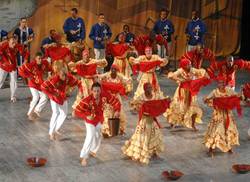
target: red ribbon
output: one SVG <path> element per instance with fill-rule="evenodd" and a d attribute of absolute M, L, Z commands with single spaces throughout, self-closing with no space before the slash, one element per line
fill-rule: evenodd
<path fill-rule="evenodd" d="M 230 122 L 229 115 L 228 111 L 231 110 L 236 109 L 239 116 L 241 117 L 242 115 L 242 109 L 240 103 L 240 98 L 237 96 L 230 96 L 226 97 L 218 97 L 213 99 L 213 107 L 223 110 L 226 110 L 227 112 L 227 118 L 225 128 L 228 129 Z"/>
<path fill-rule="evenodd" d="M 119 93 L 120 95 L 125 96 L 126 94 L 126 90 L 123 84 L 121 83 L 116 83 L 103 81 L 101 84 L 102 85 L 102 89 L 108 91 L 109 91 L 114 94 L 115 94 Z"/>
<path fill-rule="evenodd" d="M 84 76 L 92 76 L 96 74 L 97 64 L 93 63 L 94 64 L 80 64 L 76 65 L 77 74 L 80 76 L 86 77 Z"/>
<path fill-rule="evenodd" d="M 190 105 L 192 100 L 192 97 L 198 94 L 201 88 L 205 86 L 206 86 L 211 83 L 211 80 L 205 77 L 204 77 L 197 79 L 193 80 L 189 80 L 187 81 L 181 82 L 180 87 L 181 88 L 185 89 L 189 91 L 189 96 L 188 105 Z M 182 101 L 183 98 L 181 96 L 181 89 L 179 89 L 179 97 Z"/>
<path fill-rule="evenodd" d="M 159 127 L 160 129 L 161 127 L 156 118 L 158 116 L 162 114 L 166 111 L 167 108 L 169 108 L 171 101 L 168 99 L 163 99 L 161 100 L 157 100 L 145 101 L 142 105 L 139 112 L 139 121 L 140 121 L 144 113 L 145 113 L 150 116 L 154 118 L 154 120 Z"/>

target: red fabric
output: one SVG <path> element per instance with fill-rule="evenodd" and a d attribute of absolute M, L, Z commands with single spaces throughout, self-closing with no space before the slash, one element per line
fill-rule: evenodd
<path fill-rule="evenodd" d="M 157 43 L 157 44 L 161 45 L 165 45 L 163 46 L 167 49 L 165 50 L 168 50 L 168 44 L 166 39 L 160 34 L 156 35 L 155 39 Z"/>
<path fill-rule="evenodd" d="M 123 96 L 126 95 L 126 90 L 123 84 L 121 83 L 117 83 L 102 81 L 102 88 L 103 90 L 111 92 L 112 94 L 116 94 L 118 93 Z"/>
<path fill-rule="evenodd" d="M 99 103 L 97 104 L 95 99 L 92 94 L 87 97 L 82 99 L 78 105 L 76 106 L 75 113 L 79 118 L 81 118 L 86 121 L 86 122 L 95 126 L 100 122 L 103 123 L 104 118 L 103 117 L 103 105 L 106 103 L 111 104 L 115 111 L 120 111 L 121 107 L 119 100 L 114 96 L 107 92 L 105 92 L 102 90 Z M 93 119 L 91 120 L 86 117 L 90 116 L 92 115 L 93 117 Z"/>
<path fill-rule="evenodd" d="M 218 97 L 213 99 L 213 107 L 218 109 L 225 110 L 231 110 L 236 109 L 239 116 L 243 115 L 242 114 L 242 109 L 240 105 L 240 98 L 237 96 L 229 96 L 227 97 Z M 227 129 L 228 129 L 230 120 L 229 119 L 229 115 L 228 117 L 227 115 L 226 128 Z M 226 114 L 228 115 L 228 113 Z"/>
<path fill-rule="evenodd" d="M 111 55 L 115 56 L 113 57 L 120 56 L 118 57 L 124 56 L 124 55 L 129 48 L 129 47 L 126 43 L 122 43 L 116 44 L 110 43 L 109 46 L 110 52 L 111 50 Z"/>
<path fill-rule="evenodd" d="M 205 77 L 200 78 L 195 80 L 192 80 L 181 82 L 180 87 L 181 88 L 188 90 L 190 92 L 189 97 L 189 99 L 188 104 L 190 105 L 192 100 L 192 96 L 193 96 L 197 95 L 201 88 L 205 86 L 206 86 L 211 83 L 211 80 Z M 179 96 L 181 99 L 181 89 L 179 89 Z"/>
<path fill-rule="evenodd" d="M 24 60 L 28 60 L 29 54 L 29 52 L 22 45 L 18 44 L 13 48 L 11 48 L 9 47 L 9 43 L 8 41 L 0 45 L 0 58 L 1 56 L 0 64 L 0 68 L 1 68 L 7 72 L 11 72 L 16 70 L 17 68 L 17 54 L 20 53 L 24 58 Z"/>
<path fill-rule="evenodd" d="M 248 84 L 244 84 L 243 89 L 243 93 L 244 97 L 249 98 L 250 98 L 250 83 L 246 83 Z"/>
<path fill-rule="evenodd" d="M 50 99 L 61 105 L 62 105 L 67 98 L 66 95 L 66 88 L 67 86 L 70 87 L 78 86 L 80 92 L 82 92 L 83 89 L 80 81 L 75 78 L 74 76 L 69 73 L 66 76 L 65 80 L 61 80 L 59 76 L 60 75 L 55 75 L 49 79 L 43 82 L 43 83 L 41 86 L 41 90 L 46 94 L 47 94 Z"/>
<path fill-rule="evenodd" d="M 150 39 L 151 38 L 147 35 L 143 35 L 141 36 L 137 36 L 134 40 L 133 44 L 135 47 L 139 55 L 144 55 L 145 53 L 145 49 L 148 45 L 149 46 L 151 47 L 153 43 Z"/>
<path fill-rule="evenodd" d="M 230 87 L 235 87 L 235 74 L 237 70 L 247 69 L 247 71 L 250 67 L 250 62 L 239 59 L 241 60 L 235 60 L 232 67 L 228 67 L 226 61 L 220 61 L 215 62 L 212 64 L 210 66 L 207 70 L 207 72 L 212 79 L 214 79 L 217 77 L 223 78 L 227 85 L 232 86 Z M 219 73 L 216 75 L 217 71 Z"/>
<path fill-rule="evenodd" d="M 72 56 L 70 50 L 68 48 L 59 46 L 55 46 L 57 47 L 50 47 L 45 50 L 45 56 L 47 57 L 49 57 L 53 60 L 51 61 L 55 61 L 63 59 L 67 56 L 73 57 Z"/>
<path fill-rule="evenodd" d="M 191 51 L 186 52 L 181 58 L 181 59 L 185 58 L 190 60 L 192 64 L 193 67 L 198 69 L 201 68 L 202 64 L 202 62 L 204 59 L 209 60 L 209 61 L 212 65 L 215 61 L 215 56 L 213 52 L 209 49 L 208 48 L 204 48 L 203 54 L 202 55 L 195 49 Z"/>
<path fill-rule="evenodd" d="M 94 64 L 80 64 L 76 65 L 77 74 L 80 76 L 86 77 L 84 76 L 92 76 L 96 74 L 97 64 L 93 63 Z"/>
<path fill-rule="evenodd" d="M 144 113 L 145 114 L 150 116 L 153 117 L 158 126 L 161 127 L 158 122 L 157 123 L 156 117 L 159 116 L 165 112 L 168 107 L 169 109 L 170 103 L 171 101 L 168 99 L 164 99 L 160 100 L 155 100 L 145 101 L 142 105 L 139 112 L 139 121 L 140 121 Z"/>
<path fill-rule="evenodd" d="M 23 64 L 18 70 L 19 70 L 19 75 L 25 78 L 29 78 L 28 82 L 28 86 L 32 88 L 34 88 L 40 91 L 41 91 L 41 86 L 44 81 L 43 78 L 43 74 L 52 70 L 47 60 L 42 60 L 42 61 L 41 65 L 38 65 L 35 60 L 31 62 Z"/>
<path fill-rule="evenodd" d="M 180 84 L 180 88 L 188 89 L 190 92 L 192 96 L 193 96 L 197 95 L 201 88 L 205 86 L 206 86 L 211 83 L 211 80 L 205 77 L 204 77 L 197 79 L 193 80 L 185 81 Z"/>
<path fill-rule="evenodd" d="M 137 74 L 139 70 L 140 71 L 143 72 L 147 72 L 152 69 L 156 67 L 161 65 L 162 63 L 162 61 L 157 60 L 155 61 L 141 61 L 140 63 L 136 64 L 133 65 L 132 68 L 134 74 Z"/>

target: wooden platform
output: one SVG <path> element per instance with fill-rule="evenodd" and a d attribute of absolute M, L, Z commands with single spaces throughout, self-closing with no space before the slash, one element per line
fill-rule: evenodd
<path fill-rule="evenodd" d="M 147 166 L 125 159 L 121 152 L 121 148 L 124 143 L 133 133 L 137 119 L 137 115 L 132 115 L 128 109 L 128 100 L 125 100 L 128 123 L 127 135 L 103 140 L 96 159 L 90 158 L 88 167 L 81 167 L 79 161 L 79 155 L 85 136 L 85 129 L 83 121 L 71 119 L 69 115 L 62 128 L 63 135 L 59 141 L 53 142 L 49 141 L 48 134 L 48 126 L 51 113 L 50 104 L 48 103 L 46 109 L 42 114 L 42 119 L 35 122 L 31 122 L 27 120 L 28 100 L 26 99 L 30 94 L 29 90 L 24 87 L 18 89 L 18 102 L 14 104 L 9 103 L 9 89 L 0 89 L 0 182 L 14 182 L 18 181 L 29 182 L 48 182 L 52 181 L 59 182 L 75 182 L 79 181 L 94 182 L 141 182 L 164 181 L 161 177 L 162 171 L 167 170 L 177 169 L 183 172 L 184 176 L 178 181 L 203 182 L 233 182 L 240 181 L 245 182 L 250 181 L 250 174 L 239 175 L 232 172 L 231 166 L 236 163 L 250 163 L 250 140 L 248 140 L 247 131 L 250 125 L 250 108 L 244 108 L 244 114 L 242 118 L 237 118 L 237 123 L 240 134 L 240 144 L 232 155 L 218 152 L 213 160 L 206 155 L 207 150 L 202 144 L 203 136 L 209 120 L 211 116 L 211 109 L 202 104 L 201 99 L 204 95 L 211 91 L 214 85 L 202 90 L 199 101 L 203 106 L 204 110 L 203 124 L 198 126 L 200 132 L 194 132 L 187 129 L 161 129 L 164 135 L 165 151 L 161 156 L 160 160 L 153 161 Z M 26 158 L 31 156 L 38 156 L 47 158 L 48 162 L 45 167 L 33 169 L 26 165 Z M 160 78 L 160 83 L 165 94 L 172 96 L 176 88 L 176 84 L 164 78 Z M 249 74 L 240 74 L 238 78 L 239 83 L 249 82 Z M 163 126 L 169 126 L 161 116 L 160 121 Z M 75 96 L 71 97 L 69 106 L 71 106 Z"/>

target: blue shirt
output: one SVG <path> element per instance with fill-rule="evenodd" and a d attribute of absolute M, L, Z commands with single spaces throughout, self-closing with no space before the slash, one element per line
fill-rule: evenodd
<path fill-rule="evenodd" d="M 43 39 L 41 45 L 41 50 L 44 54 L 45 52 L 45 51 L 43 47 L 44 45 L 54 43 L 55 42 L 51 37 L 47 37 Z"/>
<path fill-rule="evenodd" d="M 106 24 L 99 25 L 101 24 L 98 23 L 94 25 L 93 25 L 90 32 L 89 37 L 90 39 L 94 41 L 94 48 L 99 49 L 104 49 L 105 47 L 104 38 L 107 37 L 108 39 L 111 38 L 112 34 L 110 27 Z M 97 38 L 101 38 L 101 41 L 98 41 Z"/>
<path fill-rule="evenodd" d="M 32 28 L 26 27 L 28 28 L 24 28 L 22 31 L 19 27 L 15 29 L 14 34 L 14 35 L 18 37 L 18 43 L 23 44 L 27 41 L 29 37 L 33 37 L 34 36 L 34 32 L 33 32 Z"/>
<path fill-rule="evenodd" d="M 84 40 L 86 35 L 85 24 L 83 19 L 79 17 L 76 19 L 72 19 L 74 18 L 70 17 L 66 19 L 64 23 L 63 28 L 64 31 L 67 36 L 67 41 L 72 42 L 80 40 Z M 77 31 L 78 29 L 78 33 L 73 35 L 69 32 L 72 30 Z"/>
<path fill-rule="evenodd" d="M 116 36 L 115 41 L 118 41 L 118 38 L 120 34 L 124 34 L 125 36 L 125 42 L 130 44 L 133 43 L 134 39 L 135 39 L 135 35 L 134 34 L 130 32 L 126 33 L 127 32 L 122 32 L 120 33 Z"/>
<path fill-rule="evenodd" d="M 204 35 L 206 32 L 206 27 L 203 21 L 199 19 L 197 20 L 192 20 L 188 22 L 186 29 L 186 35 L 187 33 L 190 37 L 188 44 L 193 46 L 198 44 L 199 43 L 203 44 L 203 39 Z"/>
<path fill-rule="evenodd" d="M 174 30 L 175 32 L 174 27 L 171 21 L 167 19 L 165 20 L 158 20 L 155 24 L 153 28 L 153 32 L 156 34 L 160 34 L 169 42 L 171 42 L 171 36 L 174 32 Z"/>
<path fill-rule="evenodd" d="M 9 33 L 5 31 L 0 29 L 0 41 L 2 41 L 6 39 L 7 39 L 8 34 Z"/>

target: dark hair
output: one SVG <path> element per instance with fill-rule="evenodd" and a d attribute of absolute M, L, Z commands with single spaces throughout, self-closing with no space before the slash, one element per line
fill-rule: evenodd
<path fill-rule="evenodd" d="M 97 87 L 101 88 L 101 84 L 98 82 L 94 82 L 92 85 L 91 89 L 95 88 L 93 87 Z"/>
<path fill-rule="evenodd" d="M 168 9 L 164 8 L 163 7 L 160 11 L 160 12 L 164 12 L 168 13 L 170 11 Z"/>
<path fill-rule="evenodd" d="M 28 20 L 27 19 L 26 17 L 21 17 L 20 21 L 24 20 Z"/>
<path fill-rule="evenodd" d="M 128 24 L 124 24 L 123 26 L 123 30 L 126 26 L 129 30 L 129 25 Z"/>
<path fill-rule="evenodd" d="M 78 13 L 78 9 L 76 8 L 72 8 L 71 11 L 73 11 L 77 14 Z"/>
<path fill-rule="evenodd" d="M 100 13 L 99 12 L 98 17 L 103 16 L 104 16 L 104 13 Z"/>
<path fill-rule="evenodd" d="M 56 32 L 56 30 L 54 29 L 52 29 L 48 32 L 51 34 L 54 32 Z"/>
<path fill-rule="evenodd" d="M 38 56 L 42 57 L 44 55 L 40 52 L 38 52 L 34 55 L 37 57 Z"/>

